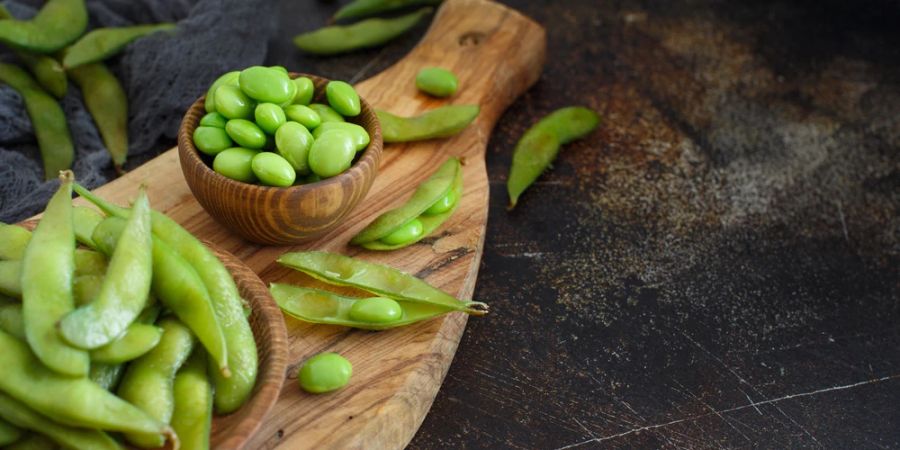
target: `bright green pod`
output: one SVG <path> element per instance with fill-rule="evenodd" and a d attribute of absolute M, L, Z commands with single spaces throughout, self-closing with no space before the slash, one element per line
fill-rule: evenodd
<path fill-rule="evenodd" d="M 266 143 L 266 137 L 264 131 L 254 123 L 245 119 L 232 119 L 227 122 L 225 130 L 230 138 L 240 147 L 252 149 L 261 149 Z"/>
<path fill-rule="evenodd" d="M 327 105 L 319 103 L 312 103 L 308 106 L 318 115 L 320 119 L 320 123 L 331 122 L 329 121 L 341 122 L 345 122 L 345 118 L 336 111 L 331 107 Z"/>
<path fill-rule="evenodd" d="M 54 52 L 61 49 L 74 41 L 83 34 L 88 22 L 88 14 L 83 0 L 48 0 L 33 18 L 26 20 L 18 20 L 12 19 L 0 20 L 0 42 L 14 48 L 45 54 Z"/>
<path fill-rule="evenodd" d="M 95 209 L 83 206 L 75 206 L 73 209 L 73 218 L 75 237 L 78 242 L 91 248 L 97 248 L 91 237 L 94 229 L 103 219 L 103 215 Z"/>
<path fill-rule="evenodd" d="M 436 5 L 440 4 L 442 0 L 354 0 L 347 4 L 337 11 L 333 17 L 336 20 L 356 19 L 393 11 L 403 8 L 422 5 Z"/>
<path fill-rule="evenodd" d="M 352 364 L 345 358 L 336 353 L 327 352 L 318 354 L 306 360 L 299 370 L 297 378 L 302 389 L 310 393 L 324 393 L 337 390 L 345 386 L 349 381 L 352 374 Z"/>
<path fill-rule="evenodd" d="M 446 69 L 436 67 L 422 68 L 416 76 L 416 85 L 419 90 L 433 96 L 442 98 L 451 96 L 458 90 L 458 80 L 454 73 Z"/>
<path fill-rule="evenodd" d="M 217 128 L 224 129 L 228 120 L 218 112 L 211 112 L 204 115 L 199 122 L 199 126 L 204 126 Z"/>
<path fill-rule="evenodd" d="M 198 150 L 209 155 L 216 155 L 225 150 L 233 146 L 233 141 L 225 129 L 211 126 L 198 126 L 193 133 L 193 141 Z"/>
<path fill-rule="evenodd" d="M 477 105 L 448 105 L 428 111 L 418 116 L 410 117 L 402 117 L 380 110 L 376 110 L 382 130 L 383 139 L 385 143 L 407 142 L 447 137 L 452 136 L 462 131 L 478 116 L 480 109 Z"/>
<path fill-rule="evenodd" d="M 217 88 L 214 95 L 215 103 L 215 110 L 228 119 L 247 119 L 251 118 L 254 110 L 255 104 L 239 87 L 227 84 Z"/>
<path fill-rule="evenodd" d="M 205 109 L 207 113 L 216 112 L 215 97 L 215 93 L 220 86 L 229 85 L 236 87 L 238 86 L 238 80 L 240 73 L 239 71 L 231 71 L 233 72 L 228 72 L 222 75 L 213 82 L 210 86 L 205 97 L 204 104 Z"/>
<path fill-rule="evenodd" d="M 7 224 L 0 222 L 0 260 L 20 260 L 23 258 L 27 244 L 31 238 L 31 232 L 21 226 Z"/>
<path fill-rule="evenodd" d="M 280 104 L 291 101 L 293 99 L 296 92 L 292 90 L 292 83 L 288 75 L 280 71 L 266 67 L 260 66 L 252 66 L 241 71 L 239 78 L 239 85 L 241 90 L 249 97 L 260 102 Z"/>
<path fill-rule="evenodd" d="M 251 162 L 253 158 L 258 152 L 254 150 L 238 147 L 233 147 L 223 151 L 216 156 L 213 162 L 213 169 L 224 176 L 242 182 L 251 183 L 257 180 L 253 172 L 251 166 Z"/>
<path fill-rule="evenodd" d="M 80 88 L 85 105 L 91 116 L 99 132 L 105 146 L 112 158 L 115 167 L 120 171 L 127 158 L 128 148 L 128 103 L 125 91 L 120 82 L 108 68 L 101 62 L 86 64 L 74 69 L 70 69 L 68 73 Z"/>
<path fill-rule="evenodd" d="M 63 65 L 68 69 L 105 60 L 120 52 L 123 48 L 133 41 L 150 34 L 160 31 L 173 30 L 177 25 L 170 23 L 160 23 L 162 24 L 139 25 L 110 28 L 97 28 L 85 34 L 76 42 L 66 50 L 63 60 Z"/>
<path fill-rule="evenodd" d="M 353 139 L 355 150 L 358 152 L 366 148 L 370 141 L 370 137 L 367 131 L 361 126 L 357 124 L 349 122 L 335 122 L 327 122 L 316 128 L 313 132 L 313 137 L 317 139 L 324 133 L 330 130 L 338 129 L 345 130 L 350 133 Z"/>
<path fill-rule="evenodd" d="M 0 306 L 0 329 L 23 342 L 25 342 L 26 338 L 22 306 L 19 304 L 4 304 Z"/>
<path fill-rule="evenodd" d="M 309 152 L 308 163 L 311 171 L 324 178 L 332 177 L 341 173 L 349 168 L 356 153 L 356 149 L 353 137 L 350 133 L 345 130 L 338 130 L 336 129 L 323 134 L 313 142 Z"/>
<path fill-rule="evenodd" d="M 336 253 L 310 251 L 284 253 L 277 261 L 284 266 L 298 270 L 314 278 L 330 284 L 353 287 L 395 300 L 426 304 L 475 315 L 487 314 L 488 305 L 482 302 L 462 301 L 428 284 L 420 279 L 391 267 L 356 259 Z"/>
<path fill-rule="evenodd" d="M 106 450 L 118 450 L 122 448 L 115 440 L 102 431 L 82 429 L 59 424 L 39 414 L 21 402 L 6 394 L 0 392 L 0 417 L 23 430 L 28 430 L 42 434 L 46 436 L 56 443 L 66 448 L 77 449 Z"/>
<path fill-rule="evenodd" d="M 254 174 L 262 184 L 270 186 L 281 187 L 291 186 L 294 182 L 296 178 L 296 172 L 290 163 L 284 158 L 278 154 L 269 152 L 261 152 L 252 158 L 251 167 Z"/>
<path fill-rule="evenodd" d="M 411 29 L 432 12 L 434 8 L 426 7 L 414 12 L 394 18 L 385 19 L 377 18 L 363 20 L 348 26 L 331 26 L 295 36 L 293 42 L 297 47 L 306 52 L 319 55 L 333 55 L 368 48 L 378 47 L 402 35 Z"/>
<path fill-rule="evenodd" d="M 22 265 L 21 261 L 5 261 L 0 261 L 0 294 L 8 297 L 17 298 L 21 298 L 22 294 L 21 285 Z"/>
<path fill-rule="evenodd" d="M 381 238 L 380 241 L 388 245 L 394 245 L 407 244 L 418 241 L 424 234 L 423 224 L 419 219 L 415 218 L 397 228 L 389 234 Z"/>
<path fill-rule="evenodd" d="M 423 212 L 423 215 L 433 216 L 445 213 L 449 211 L 457 204 L 458 196 L 456 190 L 452 190 L 443 197 Z"/>
<path fill-rule="evenodd" d="M 110 343 L 91 351 L 90 356 L 92 362 L 97 362 L 105 364 L 120 364 L 138 358 L 153 349 L 159 342 L 162 335 L 162 331 L 159 327 L 138 323 L 134 323 L 128 327 L 123 335 L 118 337 Z"/>
<path fill-rule="evenodd" d="M 334 81 L 329 81 L 326 86 L 326 96 L 330 106 L 341 115 L 345 117 L 353 117 L 359 115 L 361 108 L 360 100 L 359 96 L 353 87 L 349 84 L 343 81 L 336 80 Z"/>
<path fill-rule="evenodd" d="M 256 106 L 254 113 L 254 117 L 257 125 L 266 133 L 271 135 L 275 133 L 278 128 L 286 122 L 286 115 L 284 110 L 279 105 L 271 103 L 262 103 Z"/>
<path fill-rule="evenodd" d="M 20 439 L 25 433 L 23 430 L 0 418 L 0 446 L 6 446 Z M 2 398 L 0 398 L 0 402 L 2 402 Z"/>
<path fill-rule="evenodd" d="M 295 96 L 292 102 L 293 104 L 304 105 L 309 105 L 314 95 L 314 84 L 310 78 L 306 77 L 298 77 L 292 80 L 295 85 L 296 85 L 297 89 Z"/>
<path fill-rule="evenodd" d="M 206 372 L 206 361 L 205 356 L 201 350 L 195 349 L 189 359 L 178 372 L 174 380 L 173 390 L 174 398 L 174 409 L 171 422 L 180 441 L 182 448 L 194 450 L 208 450 L 212 416 L 213 402 L 213 395 L 212 386 Z"/>
<path fill-rule="evenodd" d="M 293 168 L 299 174 L 304 175 L 309 173 L 308 156 L 314 140 L 312 134 L 302 125 L 296 122 L 287 122 L 278 129 L 275 134 L 275 142 L 277 151 Z"/>
<path fill-rule="evenodd" d="M 304 105 L 294 104 L 295 105 L 290 105 L 284 108 L 284 111 L 288 119 L 301 124 L 309 130 L 313 130 L 320 126 L 322 120 L 318 113 L 316 112 L 308 106 Z"/>

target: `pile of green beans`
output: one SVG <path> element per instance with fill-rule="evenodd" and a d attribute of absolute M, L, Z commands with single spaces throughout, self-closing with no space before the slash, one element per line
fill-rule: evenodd
<path fill-rule="evenodd" d="M 221 76 L 210 86 L 205 99 L 206 113 L 193 133 L 193 141 L 198 150 L 213 157 L 212 166 L 215 171 L 237 181 L 280 187 L 313 182 L 338 175 L 348 169 L 359 153 L 369 145 L 370 137 L 364 127 L 346 120 L 361 113 L 360 97 L 350 84 L 342 81 L 331 81 L 326 85 L 325 94 L 328 104 L 311 103 L 315 93 L 312 80 L 306 77 L 291 78 L 283 67 L 252 66 L 241 71 L 230 72 Z"/>
<path fill-rule="evenodd" d="M 270 291 L 283 312 L 297 319 L 308 322 L 344 326 L 369 330 L 383 330 L 403 326 L 433 318 L 449 312 L 462 312 L 472 315 L 485 315 L 488 311 L 488 305 L 481 302 L 459 300 L 415 277 L 393 268 L 334 253 L 320 252 L 297 252 L 284 254 L 277 260 L 282 265 L 302 272 L 316 279 L 332 285 L 346 286 L 374 294 L 374 297 L 347 297 L 326 291 L 276 283 L 270 284 Z"/>
<path fill-rule="evenodd" d="M 180 439 L 188 449 L 207 449 L 213 410 L 229 414 L 248 399 L 257 378 L 257 349 L 236 286 L 222 263 L 188 232 L 158 212 L 153 211 L 143 190 L 129 209 L 109 204 L 75 183 L 73 173 L 63 171 L 60 184 L 33 233 L 13 225 L 0 224 L 0 367 L 5 369 L 0 381 L 0 446 L 22 446 L 40 443 L 67 448 L 118 449 L 123 447 L 107 433 L 120 432 L 130 444 L 145 448 L 161 447 L 169 440 L 176 449 Z M 109 216 L 87 207 L 73 207 L 71 197 L 75 189 Z M 91 249 L 76 248 L 77 242 Z"/>

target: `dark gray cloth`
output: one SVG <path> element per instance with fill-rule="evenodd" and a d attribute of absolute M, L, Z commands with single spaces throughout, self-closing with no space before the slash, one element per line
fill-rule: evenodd
<path fill-rule="evenodd" d="M 90 28 L 122 26 L 145 23 L 177 22 L 177 29 L 171 33 L 160 32 L 135 41 L 120 54 L 106 62 L 120 80 L 128 96 L 129 112 L 129 157 L 157 154 L 173 145 L 182 116 L 191 104 L 220 73 L 264 62 L 268 41 L 275 32 L 277 23 L 274 2 L 263 0 L 96 0 L 87 2 L 90 16 Z M 20 96 L 8 86 L 0 84 L 0 222 L 15 222 L 40 212 L 58 185 L 57 181 L 43 182 L 43 167 L 29 120 Z M 92 188 L 107 182 L 111 160 L 82 101 L 78 88 L 70 82 L 68 94 L 61 102 L 66 114 L 76 151 L 73 169 L 79 182 Z M 10 0 L 4 3 L 17 18 L 29 18 L 44 2 Z M 0 60 L 14 63 L 15 57 L 6 49 L 0 49 Z"/>

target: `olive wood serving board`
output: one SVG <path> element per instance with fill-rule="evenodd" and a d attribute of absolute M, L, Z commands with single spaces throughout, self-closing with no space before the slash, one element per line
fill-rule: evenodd
<path fill-rule="evenodd" d="M 314 285 L 310 278 L 276 264 L 275 259 L 284 252 L 298 250 L 322 250 L 342 253 L 399 268 L 463 299 L 471 299 L 481 258 L 487 218 L 489 188 L 484 158 L 491 130 L 501 113 L 540 76 L 545 57 L 545 33 L 542 27 L 514 10 L 486 0 L 446 0 L 424 38 L 410 54 L 384 72 L 356 85 L 358 92 L 374 107 L 409 116 L 446 104 L 480 104 L 481 114 L 464 132 L 452 138 L 405 144 L 386 144 L 377 178 L 368 194 L 340 227 L 309 243 L 286 247 L 263 247 L 241 239 L 214 221 L 193 198 L 180 169 L 176 148 L 165 153 L 95 191 L 104 197 L 122 205 L 135 197 L 139 186 L 145 184 L 154 209 L 161 210 L 199 237 L 237 256 L 265 281 Z M 410 441 L 430 407 L 453 358 L 468 317 L 460 312 L 426 322 L 394 330 L 374 332 L 303 323 L 286 316 L 289 347 L 287 378 L 278 401 L 245 448 L 358 448 L 402 448 Z M 381 253 L 348 246 L 349 239 L 379 214 L 400 204 L 449 156 L 463 157 L 464 192 L 456 213 L 431 237 L 404 249 Z M 354 364 L 350 385 L 334 394 L 312 395 L 299 390 L 295 373 L 306 358 L 322 351 L 340 352 Z M 437 65 L 451 70 L 459 77 L 460 90 L 450 99 L 433 99 L 417 91 L 414 80 L 419 68 Z M 492 321 L 491 314 L 475 320 Z M 477 299 L 490 303 L 491 297 Z"/>

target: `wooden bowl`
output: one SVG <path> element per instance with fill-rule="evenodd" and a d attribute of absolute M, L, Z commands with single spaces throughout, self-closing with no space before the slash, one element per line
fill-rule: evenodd
<path fill-rule="evenodd" d="M 205 111 L 204 106 L 205 97 L 200 97 L 185 114 L 178 133 L 178 144 L 181 167 L 190 190 L 206 211 L 217 221 L 246 239 L 260 244 L 279 245 L 294 244 L 310 240 L 334 228 L 367 194 L 377 173 L 383 146 L 381 131 L 375 111 L 361 98 L 361 114 L 348 120 L 364 127 L 371 137 L 369 145 L 348 170 L 336 176 L 314 183 L 282 188 L 243 183 L 226 177 L 211 169 L 211 159 L 198 152 L 191 137 Z M 316 93 L 313 102 L 324 102 L 327 79 L 311 75 L 292 73 L 291 77 L 306 76 L 313 80 Z"/>
<path fill-rule="evenodd" d="M 210 449 L 241 449 L 259 428 L 265 417 L 276 403 L 285 379 L 288 353 L 287 332 L 282 314 L 264 282 L 248 267 L 236 257 L 204 240 L 204 243 L 222 262 L 234 279 L 241 295 L 250 305 L 251 313 L 248 319 L 255 339 L 258 352 L 258 372 L 256 384 L 250 397 L 244 405 L 233 413 L 223 416 L 214 415 L 210 438 Z M 38 219 L 31 219 L 20 224 L 32 231 L 37 225 Z M 172 447 L 169 442 L 166 448 Z"/>

